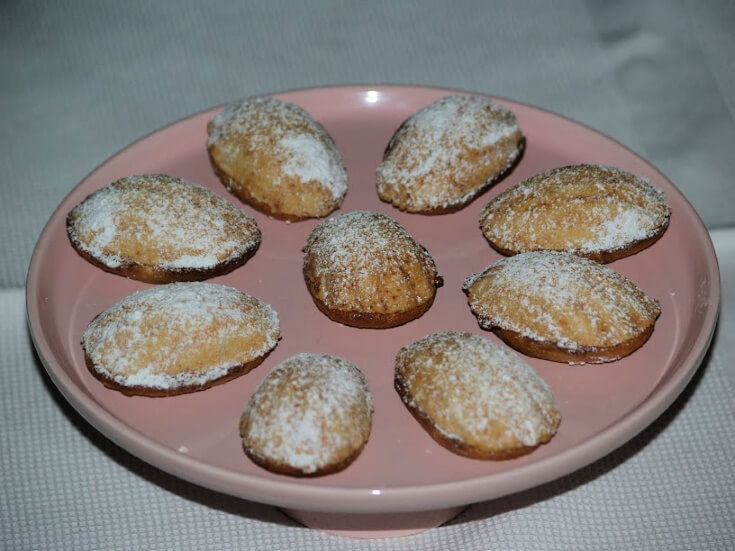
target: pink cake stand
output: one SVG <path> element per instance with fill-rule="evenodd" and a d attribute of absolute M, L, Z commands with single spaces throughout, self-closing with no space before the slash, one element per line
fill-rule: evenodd
<path fill-rule="evenodd" d="M 402 213 L 377 199 L 374 174 L 389 138 L 403 120 L 428 103 L 455 91 L 421 87 L 376 85 L 328 87 L 275 94 L 308 110 L 333 136 L 349 172 L 349 191 L 340 212 L 364 209 L 379 211 L 401 222 L 433 256 L 445 280 L 431 309 L 418 320 L 390 330 L 357 329 L 333 323 L 316 309 L 301 278 L 302 248 L 317 220 L 288 224 L 262 216 L 227 193 L 211 170 L 206 151 L 206 124 L 220 109 L 212 109 L 177 122 L 141 139 L 104 162 L 70 192 L 49 220 L 36 246 L 27 278 L 27 310 L 32 339 L 51 378 L 69 402 L 98 430 L 136 456 L 188 481 L 235 496 L 280 507 L 307 526 L 353 536 L 380 537 L 416 532 L 441 524 L 472 503 L 492 499 L 532 487 L 577 470 L 620 446 L 657 418 L 686 386 L 705 354 L 715 326 L 719 302 L 719 275 L 715 253 L 705 228 L 690 204 L 667 178 L 634 152 L 589 128 L 538 108 L 502 99 L 496 100 L 514 111 L 528 141 L 523 159 L 509 176 L 459 213 L 432 217 Z M 437 330 L 464 330 L 496 338 L 479 328 L 460 289 L 464 278 L 498 259 L 478 230 L 478 212 L 492 197 L 529 176 L 549 168 L 582 162 L 612 165 L 646 177 L 664 190 L 673 210 L 670 227 L 659 242 L 635 256 L 610 264 L 662 303 L 662 314 L 648 343 L 626 359 L 604 365 L 572 366 L 528 358 L 529 362 L 550 385 L 564 416 L 558 433 L 550 443 L 521 458 L 505 461 L 479 461 L 457 456 L 436 444 L 408 413 L 392 387 L 394 355 L 402 346 Z M 213 281 L 237 287 L 270 303 L 280 314 L 284 338 L 265 363 L 248 375 L 206 391 L 172 398 L 127 397 L 102 386 L 86 369 L 79 338 L 91 318 L 118 300 L 149 285 L 102 272 L 77 256 L 65 234 L 65 215 L 88 194 L 118 177 L 148 172 L 164 172 L 200 183 L 254 215 L 263 231 L 263 246 L 245 266 Z M 299 352 L 329 353 L 354 361 L 366 375 L 376 402 L 372 436 L 361 456 L 343 472 L 315 479 L 299 479 L 276 475 L 257 467 L 242 452 L 237 423 L 244 405 L 265 374 L 279 362 Z"/>

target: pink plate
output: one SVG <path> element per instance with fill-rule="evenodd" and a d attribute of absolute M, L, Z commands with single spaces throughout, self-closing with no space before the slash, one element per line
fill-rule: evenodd
<path fill-rule="evenodd" d="M 341 212 L 363 209 L 377 210 L 401 222 L 431 253 L 446 281 L 429 312 L 414 322 L 389 330 L 356 329 L 332 322 L 316 309 L 301 277 L 302 247 L 318 220 L 287 224 L 261 215 L 228 194 L 212 172 L 205 147 L 206 124 L 220 108 L 196 114 L 149 135 L 110 158 L 73 189 L 50 218 L 35 249 L 27 279 L 27 304 L 29 325 L 37 350 L 51 378 L 68 400 L 91 424 L 125 449 L 164 470 L 202 486 L 244 498 L 300 511 L 320 513 L 410 513 L 453 508 L 527 489 L 576 470 L 618 447 L 656 419 L 683 389 L 702 360 L 714 330 L 719 304 L 719 275 L 715 254 L 704 226 L 686 199 L 661 173 L 632 151 L 591 129 L 535 107 L 497 99 L 515 112 L 528 140 L 525 155 L 515 171 L 465 209 L 455 214 L 431 217 L 402 213 L 377 198 L 374 174 L 388 140 L 401 122 L 421 107 L 453 91 L 432 88 L 381 86 L 344 86 L 284 92 L 275 96 L 304 107 L 330 132 L 343 155 L 349 174 L 349 190 Z M 394 357 L 400 347 L 437 330 L 464 330 L 496 338 L 478 327 L 461 290 L 463 279 L 500 258 L 488 245 L 478 229 L 479 209 L 497 194 L 529 176 L 549 168 L 582 162 L 610 164 L 647 177 L 664 190 L 673 209 L 670 227 L 661 240 L 646 251 L 611 264 L 660 301 L 663 312 L 648 343 L 626 359 L 604 365 L 572 366 L 532 359 L 527 360 L 550 385 L 564 416 L 558 433 L 551 442 L 522 458 L 504 461 L 478 461 L 457 456 L 436 444 L 405 409 L 392 386 Z M 171 398 L 128 397 L 102 386 L 86 369 L 79 338 L 91 318 L 120 299 L 149 285 L 103 272 L 79 257 L 68 243 L 64 219 L 71 208 L 96 189 L 122 176 L 160 171 L 201 183 L 254 215 L 263 231 L 263 246 L 245 266 L 213 281 L 237 287 L 270 303 L 281 315 L 283 339 L 264 364 L 246 376 L 202 392 Z M 329 353 L 354 361 L 366 374 L 376 402 L 372 436 L 360 457 L 343 472 L 315 479 L 298 479 L 272 474 L 256 466 L 243 454 L 238 433 L 239 414 L 256 386 L 275 364 L 299 352 Z"/>

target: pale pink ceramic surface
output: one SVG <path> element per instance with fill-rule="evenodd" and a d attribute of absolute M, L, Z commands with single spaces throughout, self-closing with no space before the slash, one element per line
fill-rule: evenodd
<path fill-rule="evenodd" d="M 575 470 L 613 450 L 654 420 L 684 388 L 702 359 L 714 329 L 719 303 L 719 276 L 714 252 L 704 225 L 678 190 L 656 169 L 628 149 L 586 127 L 534 107 L 498 99 L 515 112 L 528 140 L 524 158 L 510 175 L 464 210 L 450 215 L 430 217 L 402 213 L 377 199 L 374 173 L 387 142 L 398 125 L 419 108 L 452 91 L 427 88 L 381 85 L 336 87 L 285 92 L 276 96 L 306 108 L 333 136 L 349 171 L 349 192 L 340 212 L 369 208 L 391 216 L 405 226 L 432 254 L 445 280 L 430 311 L 414 322 L 389 330 L 356 329 L 331 322 L 315 308 L 301 276 L 302 246 L 318 220 L 289 224 L 267 218 L 229 195 L 211 171 L 205 147 L 206 124 L 219 109 L 200 113 L 147 136 L 106 161 L 73 190 L 50 219 L 36 247 L 27 279 L 27 305 L 30 328 L 39 354 L 55 384 L 82 415 L 109 438 L 146 461 L 194 483 L 248 499 L 300 510 L 348 513 L 414 512 L 449 508 L 504 495 L 543 483 Z M 460 288 L 465 277 L 500 258 L 485 241 L 478 228 L 478 212 L 492 197 L 528 176 L 553 167 L 582 162 L 613 165 L 647 177 L 664 190 L 673 208 L 670 227 L 659 243 L 635 256 L 610 264 L 660 301 L 663 312 L 648 343 L 628 358 L 604 365 L 576 366 L 527 359 L 551 386 L 564 418 L 553 441 L 521 459 L 495 462 L 473 460 L 454 455 L 434 442 L 408 413 L 392 388 L 394 356 L 400 347 L 434 331 L 454 329 L 495 337 L 479 328 Z M 87 372 L 79 342 L 84 328 L 94 316 L 129 293 L 150 286 L 100 271 L 79 257 L 69 245 L 64 226 L 66 213 L 88 194 L 116 178 L 144 172 L 165 172 L 203 184 L 255 216 L 264 234 L 261 248 L 245 266 L 212 281 L 231 285 L 266 300 L 279 312 L 284 338 L 262 366 L 235 381 L 198 393 L 163 399 L 129 397 L 105 388 Z M 367 377 L 375 399 L 374 429 L 366 448 L 354 464 L 339 474 L 313 479 L 298 479 L 272 474 L 256 466 L 242 452 L 238 431 L 239 414 L 256 386 L 277 363 L 298 352 L 322 352 L 344 357 L 358 364 Z"/>

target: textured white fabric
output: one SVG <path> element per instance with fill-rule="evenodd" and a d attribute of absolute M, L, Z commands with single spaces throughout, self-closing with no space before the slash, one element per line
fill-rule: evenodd
<path fill-rule="evenodd" d="M 235 499 L 186 483 L 140 461 L 101 436 L 64 401 L 35 357 L 26 327 L 22 285 L 35 241 L 52 210 L 84 175 L 128 143 L 163 125 L 201 109 L 244 96 L 292 88 L 349 83 L 407 83 L 476 90 L 531 103 L 571 117 L 612 136 L 648 158 L 683 190 L 709 227 L 735 226 L 735 55 L 735 3 L 728 0 L 505 2 L 414 0 L 402 2 L 145 1 L 56 3 L 31 0 L 0 2 L 0 258 L 0 410 L 0 549 L 326 549 L 466 549 L 735 549 L 735 466 L 735 404 L 735 230 L 714 232 L 722 269 L 724 294 L 721 320 L 712 351 L 688 389 L 659 420 L 622 448 L 576 473 L 526 492 L 474 506 L 448 525 L 408 538 L 370 542 L 341 539 L 301 527 L 271 507 Z"/>

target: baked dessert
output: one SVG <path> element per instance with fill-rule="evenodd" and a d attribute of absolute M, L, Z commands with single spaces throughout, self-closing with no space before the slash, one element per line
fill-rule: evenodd
<path fill-rule="evenodd" d="M 267 375 L 250 399 L 240 420 L 240 432 L 245 453 L 256 463 L 273 472 L 295 476 L 319 476 L 343 470 L 355 460 L 365 446 L 371 431 L 373 401 L 364 376 L 354 364 L 343 359 L 320 354 L 300 354 L 283 361 Z"/>
<path fill-rule="evenodd" d="M 513 352 L 483 337 L 469 333 L 452 331 L 431 334 L 401 349 L 396 358 L 395 369 L 395 388 L 409 410 L 431 436 L 440 444 L 455 453 L 477 459 L 505 459 L 527 454 L 541 444 L 549 441 L 556 432 L 562 418 L 549 387 L 532 368 Z"/>
<path fill-rule="evenodd" d="M 531 177 L 501 194 L 486 205 L 480 215 L 480 225 L 482 232 L 493 248 L 506 255 L 538 250 L 554 250 L 571 252 L 599 261 L 608 262 L 637 253 L 652 244 L 662 236 L 669 224 L 671 209 L 663 192 L 651 184 L 648 180 L 616 168 L 599 165 L 582 164 L 553 169 Z"/>
<path fill-rule="evenodd" d="M 331 319 L 347 325 L 368 328 L 381 328 L 397 326 L 419 317 L 427 311 L 433 302 L 437 287 L 442 284 L 442 279 L 429 252 L 416 242 L 402 226 L 387 216 L 372 211 L 356 211 L 335 216 L 318 225 L 310 235 L 304 248 L 303 272 L 307 287 L 319 309 Z"/>
<path fill-rule="evenodd" d="M 549 251 L 523 253 L 503 259 L 466 279 L 464 286 L 472 312 L 477 316 L 480 326 L 493 331 L 510 346 L 528 355 L 559 362 L 578 363 L 599 363 L 613 361 L 630 354 L 644 344 L 654 330 L 654 324 L 661 311 L 657 301 L 649 297 L 629 279 L 604 265 L 570 253 Z"/>
<path fill-rule="evenodd" d="M 72 245 L 81 256 L 93 264 L 109 272 L 150 283 L 201 280 L 226 273 L 244 264 L 256 251 L 261 241 L 261 233 L 255 220 L 224 199 L 200 186 L 179 178 L 163 174 L 145 174 L 123 178 L 107 185 L 87 197 L 68 213 L 66 222 L 67 232 Z"/>
<path fill-rule="evenodd" d="M 208 151 L 214 171 L 227 189 L 244 202 L 264 213 L 278 219 L 292 221 L 325 216 L 340 206 L 347 191 L 347 174 L 339 152 L 327 131 L 300 107 L 271 97 L 262 97 L 240 101 L 224 109 L 208 125 Z"/>
<path fill-rule="evenodd" d="M 380 198 L 405 211 L 424 214 L 442 214 L 460 210 L 511 170 L 520 159 L 525 145 L 525 138 L 512 112 L 483 96 L 453 95 L 442 98 L 417 112 L 400 126 L 389 142 L 377 171 L 377 191 Z"/>
<path fill-rule="evenodd" d="M 203 390 L 213 385 L 223 383 L 248 372 L 260 364 L 280 340 L 279 320 L 275 311 L 267 304 L 234 288 L 211 283 L 193 282 L 162 285 L 129 295 L 93 319 L 83 334 L 82 345 L 89 371 L 106 386 L 129 395 L 156 396 L 169 396 Z"/>

